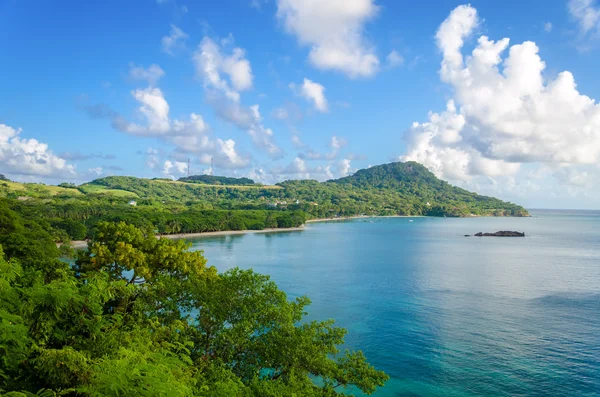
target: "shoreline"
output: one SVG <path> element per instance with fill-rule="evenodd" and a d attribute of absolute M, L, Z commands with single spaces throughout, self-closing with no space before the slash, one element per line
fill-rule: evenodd
<path fill-rule="evenodd" d="M 297 227 L 285 228 L 268 228 L 260 230 L 238 230 L 220 231 L 206 232 L 184 233 L 161 235 L 156 235 L 156 238 L 163 238 L 176 240 L 181 239 L 211 237 L 220 236 L 265 233 L 290 232 L 297 231 L 301 231 L 305 230 L 305 225 Z M 87 240 L 70 241 L 70 246 L 75 249 L 82 248 L 87 248 L 88 242 Z"/>
<path fill-rule="evenodd" d="M 330 222 L 343 221 L 357 219 L 386 218 L 421 218 L 426 216 L 420 215 L 389 215 L 385 216 L 367 215 L 360 215 L 356 216 L 327 218 L 312 219 L 307 220 L 305 224 L 299 227 L 283 228 L 268 228 L 260 230 L 237 230 L 221 231 L 171 234 L 161 235 L 156 235 L 157 238 L 178 239 L 200 238 L 207 237 L 250 234 L 261 233 L 271 233 L 284 232 L 303 231 L 309 223 Z M 88 240 L 77 240 L 75 241 L 71 241 L 70 246 L 75 249 L 87 248 Z"/>

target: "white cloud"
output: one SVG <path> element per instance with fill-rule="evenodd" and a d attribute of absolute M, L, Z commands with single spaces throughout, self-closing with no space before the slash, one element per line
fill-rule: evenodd
<path fill-rule="evenodd" d="M 330 144 L 331 149 L 336 153 L 342 148 L 347 145 L 347 141 L 343 138 L 338 137 L 334 135 L 334 136 L 331 137 Z"/>
<path fill-rule="evenodd" d="M 271 183 L 277 181 L 292 179 L 311 179 L 321 181 L 347 176 L 355 171 L 351 168 L 351 159 L 343 159 L 336 162 L 330 161 L 325 164 L 309 167 L 304 159 L 300 157 L 295 157 L 291 163 L 284 167 L 275 167 L 262 175 L 262 181 L 267 181 Z M 272 176 L 270 178 L 265 175 L 267 174 Z"/>
<path fill-rule="evenodd" d="M 578 23 L 581 34 L 585 35 L 595 30 L 600 32 L 600 7 L 595 0 L 568 0 L 568 6 L 569 12 L 571 15 Z"/>
<path fill-rule="evenodd" d="M 552 22 L 551 22 L 547 21 L 549 22 L 544 23 L 544 30 L 546 33 L 550 33 L 552 31 L 553 27 L 553 26 Z"/>
<path fill-rule="evenodd" d="M 153 148 L 148 148 L 145 154 L 146 156 L 146 164 L 149 168 L 153 170 L 157 168 L 159 165 L 160 161 L 159 156 L 159 152 L 157 149 Z"/>
<path fill-rule="evenodd" d="M 310 46 L 309 60 L 312 65 L 320 69 L 340 71 L 352 78 L 373 76 L 379 70 L 379 61 L 374 48 L 364 37 L 364 25 L 377 14 L 378 8 L 374 0 L 277 0 L 277 16 L 288 32 L 296 36 L 301 45 Z"/>
<path fill-rule="evenodd" d="M 403 65 L 405 60 L 399 52 L 395 50 L 393 50 L 387 55 L 386 60 L 387 66 L 390 68 L 394 68 Z"/>
<path fill-rule="evenodd" d="M 274 134 L 272 130 L 264 126 L 259 109 L 259 105 L 255 105 L 248 107 L 243 106 L 233 100 L 225 98 L 217 93 L 209 91 L 206 97 L 207 101 L 213 108 L 220 118 L 235 125 L 246 132 L 251 138 L 254 145 L 259 149 L 266 152 L 272 158 L 278 158 L 282 156 L 282 151 L 276 143 L 274 139 Z"/>
<path fill-rule="evenodd" d="M 75 167 L 62 158 L 56 155 L 49 149 L 47 144 L 42 143 L 35 139 L 28 139 L 20 137 L 22 130 L 14 128 L 4 124 L 0 124 L 0 172 L 8 175 L 34 177 L 59 178 L 72 178 L 76 176 Z"/>
<path fill-rule="evenodd" d="M 163 174 L 167 177 L 171 179 L 176 179 L 176 174 L 181 176 L 187 174 L 188 166 L 186 162 L 166 160 L 163 166 Z"/>
<path fill-rule="evenodd" d="M 131 62 L 130 67 L 129 75 L 131 79 L 136 80 L 140 80 L 147 81 L 151 85 L 155 85 L 161 77 L 162 77 L 166 74 L 160 66 L 153 64 L 147 68 L 145 68 L 142 66 L 137 66 Z"/>
<path fill-rule="evenodd" d="M 351 160 L 349 159 L 343 159 L 338 162 L 338 168 L 337 166 L 339 176 L 342 177 L 350 175 L 353 171 L 351 165 Z"/>
<path fill-rule="evenodd" d="M 290 88 L 309 101 L 312 102 L 316 110 L 320 112 L 328 112 L 328 102 L 324 94 L 325 88 L 324 86 L 318 83 L 311 81 L 310 79 L 304 78 L 302 86 L 297 88 L 295 84 L 291 83 Z"/>
<path fill-rule="evenodd" d="M 97 167 L 93 168 L 90 168 L 89 167 L 88 172 L 95 175 L 96 176 L 101 176 L 103 173 L 103 168 L 101 167 Z"/>
<path fill-rule="evenodd" d="M 170 119 L 170 107 L 161 90 L 154 87 L 132 91 L 132 95 L 141 105 L 138 109 L 139 114 L 144 118 L 145 123 L 134 123 L 115 113 L 104 109 L 100 113 L 100 117 L 110 117 L 115 128 L 126 133 L 139 136 L 155 137 L 174 145 L 178 153 L 196 155 L 199 161 L 204 164 L 210 164 L 212 158 L 215 164 L 222 168 L 233 169 L 246 167 L 250 161 L 249 156 L 236 153 L 235 142 L 231 140 L 214 139 L 210 134 L 210 128 L 201 115 L 191 113 L 188 120 Z M 147 160 L 152 169 L 156 169 L 160 161 L 158 152 L 154 149 L 149 149 Z"/>
<path fill-rule="evenodd" d="M 261 122 L 261 116 L 259 110 L 259 105 L 254 105 L 250 107 L 253 115 L 253 122 L 248 132 L 256 146 L 266 151 L 271 157 L 276 158 L 281 156 L 282 152 L 280 148 L 273 142 L 273 131 L 270 129 L 263 126 Z"/>
<path fill-rule="evenodd" d="M 267 152 L 270 157 L 277 158 L 281 156 L 282 152 L 273 139 L 273 131 L 263 125 L 258 105 L 247 107 L 240 104 L 240 92 L 245 91 L 252 88 L 253 77 L 250 63 L 245 57 L 245 51 L 238 47 L 233 48 L 228 56 L 223 50 L 232 45 L 234 37 L 230 36 L 218 43 L 207 37 L 203 39 L 194 54 L 193 58 L 198 76 L 203 79 L 206 93 L 206 100 L 213 108 L 219 117 L 246 131 L 251 138 L 254 145 L 261 150 Z"/>
<path fill-rule="evenodd" d="M 577 167 L 595 164 L 600 161 L 600 106 L 592 99 L 578 92 L 573 75 L 566 70 L 553 79 L 545 80 L 543 74 L 545 64 L 540 58 L 537 45 L 530 41 L 510 46 L 508 37 L 495 42 L 484 35 L 480 37 L 475 48 L 469 56 L 463 56 L 462 49 L 465 39 L 471 35 L 479 22 L 476 10 L 470 6 L 458 6 L 440 26 L 436 36 L 438 46 L 443 54 L 440 73 L 441 79 L 453 88 L 455 98 L 448 102 L 446 111 L 440 113 L 430 112 L 428 122 L 414 124 L 406 134 L 407 152 L 401 159 L 421 162 L 438 175 L 446 179 L 475 183 L 514 176 L 513 184 L 523 181 L 522 167 L 546 166 Z"/>
<path fill-rule="evenodd" d="M 222 54 L 222 49 L 216 42 L 206 36 L 200 44 L 194 54 L 193 58 L 198 76 L 202 78 L 206 87 L 212 87 L 222 92 L 230 99 L 238 103 L 240 99 L 240 92 L 252 88 L 253 75 L 249 61 L 245 57 L 245 51 L 238 47 L 232 49 L 231 54 L 227 55 Z M 229 81 L 222 76 L 223 74 L 229 77 Z M 225 45 L 232 40 L 225 40 Z"/>
<path fill-rule="evenodd" d="M 162 51 L 170 55 L 174 55 L 175 50 L 186 47 L 184 43 L 189 36 L 179 28 L 171 23 L 171 29 L 169 35 L 162 37 L 161 42 L 161 47 Z"/>

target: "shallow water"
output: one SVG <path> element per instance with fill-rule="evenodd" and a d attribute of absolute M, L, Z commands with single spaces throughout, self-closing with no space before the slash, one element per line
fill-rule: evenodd
<path fill-rule="evenodd" d="M 194 248 L 204 250 L 209 263 L 222 270 L 237 266 L 268 274 L 292 297 L 305 294 L 311 298 L 310 319 L 335 318 L 338 325 L 348 328 L 347 347 L 362 349 L 372 364 L 392 376 L 386 386 L 377 392 L 375 396 L 469 396 L 486 395 L 509 396 L 600 396 L 600 212 L 538 210 L 529 218 L 412 218 L 383 218 L 311 224 L 304 231 L 215 237 L 194 240 Z M 527 233 L 525 238 L 464 237 L 464 234 L 516 229 Z"/>

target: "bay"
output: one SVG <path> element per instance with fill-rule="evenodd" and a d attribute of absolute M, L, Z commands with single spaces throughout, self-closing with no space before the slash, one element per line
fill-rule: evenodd
<path fill-rule="evenodd" d="M 309 309 L 309 319 L 335 318 L 337 325 L 349 329 L 345 347 L 363 350 L 370 362 L 390 375 L 391 379 L 375 396 L 575 396 L 600 396 L 600 211 L 533 210 L 531 218 L 376 218 L 309 224 L 304 231 L 210 237 L 192 240 L 194 249 L 203 249 L 210 264 L 223 271 L 233 267 L 250 268 L 269 276 L 291 297 L 307 295 L 313 302 Z M 499 230 L 516 230 L 526 232 L 526 238 L 467 237 L 463 235 Z"/>

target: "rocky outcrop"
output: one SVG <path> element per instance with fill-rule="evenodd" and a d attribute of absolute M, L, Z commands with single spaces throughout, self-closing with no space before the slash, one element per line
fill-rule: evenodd
<path fill-rule="evenodd" d="M 491 233 L 484 233 L 480 232 L 475 234 L 474 236 L 481 237 L 525 237 L 525 233 L 523 232 L 511 231 L 497 231 L 499 232 Z"/>

